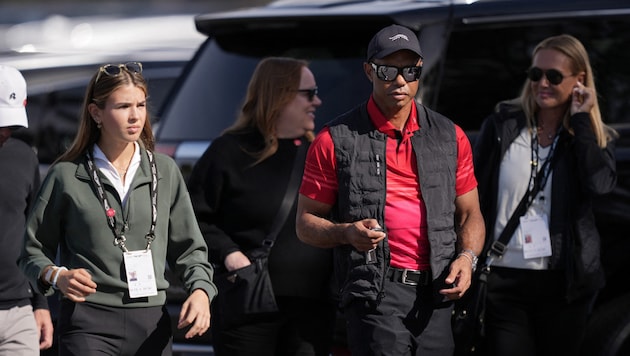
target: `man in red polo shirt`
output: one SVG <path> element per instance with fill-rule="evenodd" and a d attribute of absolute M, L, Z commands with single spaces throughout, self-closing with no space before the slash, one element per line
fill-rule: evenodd
<path fill-rule="evenodd" d="M 415 102 L 423 58 L 416 35 L 408 28 L 392 24 L 378 32 L 369 43 L 364 70 L 374 89 L 368 101 L 329 123 L 317 136 L 308 153 L 298 205 L 297 232 L 301 240 L 313 246 L 335 249 L 335 268 L 339 286 L 340 304 L 347 322 L 348 342 L 353 355 L 452 355 L 454 345 L 450 324 L 453 300 L 462 297 L 470 285 L 478 254 L 482 251 L 485 230 L 479 204 L 470 144 L 464 132 L 450 120 Z"/>

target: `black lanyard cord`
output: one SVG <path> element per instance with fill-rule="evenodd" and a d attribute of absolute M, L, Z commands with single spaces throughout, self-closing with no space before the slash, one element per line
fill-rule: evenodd
<path fill-rule="evenodd" d="M 114 246 L 120 247 L 123 252 L 129 252 L 125 244 L 126 238 L 124 234 L 127 224 L 123 215 L 123 227 L 119 233 L 116 228 L 116 211 L 111 207 L 105 194 L 104 188 L 97 169 L 96 168 L 90 151 L 86 153 L 87 159 L 87 166 L 91 180 L 94 184 L 98 195 L 104 209 L 108 224 L 114 235 Z M 145 237 L 147 241 L 146 249 L 149 250 L 151 244 L 155 238 L 155 231 L 157 219 L 157 169 L 153 153 L 147 150 L 147 154 L 151 168 L 151 175 L 152 179 L 150 187 L 151 201 L 151 223 L 149 232 Z"/>
<path fill-rule="evenodd" d="M 538 136 L 534 129 L 531 133 L 531 161 L 530 159 L 531 170 L 528 191 L 534 191 L 534 186 L 539 184 L 537 191 L 543 191 L 546 185 L 547 181 L 552 169 L 551 165 L 558 140 L 559 134 L 555 137 L 550 148 L 549 153 L 545 159 L 539 171 L 538 166 L 540 162 Z M 531 194 L 529 197 L 528 206 L 532 203 L 535 194 Z"/>

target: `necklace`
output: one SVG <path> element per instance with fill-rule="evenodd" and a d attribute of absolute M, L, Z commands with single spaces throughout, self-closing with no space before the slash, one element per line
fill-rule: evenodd
<path fill-rule="evenodd" d="M 555 132 L 549 132 L 546 134 L 545 135 L 545 130 L 543 125 L 541 124 L 537 129 L 538 135 L 545 137 L 550 140 L 552 140 L 555 136 Z"/>
<path fill-rule="evenodd" d="M 553 131 L 553 130 L 545 134 L 545 127 L 543 122 L 539 122 L 539 124 L 537 128 L 537 132 L 539 136 L 545 137 L 549 140 L 553 140 L 555 137 L 557 133 L 557 131 Z"/>
<path fill-rule="evenodd" d="M 127 169 L 124 169 L 120 168 L 112 163 L 111 165 L 114 167 L 119 174 L 120 175 L 124 175 L 127 171 Z"/>
<path fill-rule="evenodd" d="M 113 162 L 111 163 L 117 171 L 118 172 L 120 176 L 124 176 L 126 173 L 133 158 L 133 155 L 132 155 L 127 163 L 127 168 L 123 169 L 118 167 L 119 166 L 114 165 Z"/>

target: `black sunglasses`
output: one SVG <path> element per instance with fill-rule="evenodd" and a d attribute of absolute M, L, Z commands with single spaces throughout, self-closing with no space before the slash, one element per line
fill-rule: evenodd
<path fill-rule="evenodd" d="M 557 85 L 561 83 L 565 76 L 559 71 L 555 69 L 549 69 L 545 71 L 537 67 L 531 67 L 527 72 L 528 78 L 533 82 L 537 82 L 541 80 L 544 74 L 547 79 L 549 83 L 553 85 Z"/>
<path fill-rule="evenodd" d="M 377 77 L 383 81 L 390 82 L 395 81 L 398 75 L 402 75 L 406 82 L 410 82 L 418 80 L 421 74 L 422 70 L 422 66 L 410 66 L 401 68 L 393 66 L 382 65 L 378 65 L 371 62 L 370 64 L 376 73 Z"/>
<path fill-rule="evenodd" d="M 318 94 L 318 88 L 316 87 L 309 89 L 299 89 L 295 91 L 302 93 L 305 93 L 308 99 L 308 100 L 312 102 L 316 94 L 317 96 Z"/>
<path fill-rule="evenodd" d="M 124 70 L 132 74 L 137 74 L 142 73 L 142 63 L 138 62 L 130 62 L 126 63 L 117 65 L 109 64 L 104 65 L 99 68 L 99 72 L 94 83 L 98 82 L 99 78 L 100 78 L 102 73 L 112 77 L 117 76 Z"/>

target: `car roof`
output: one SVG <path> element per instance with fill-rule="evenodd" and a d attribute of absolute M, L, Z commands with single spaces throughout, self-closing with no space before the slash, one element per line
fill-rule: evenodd
<path fill-rule="evenodd" d="M 626 0 L 509 0 L 392 0 L 388 1 L 378 0 L 353 1 L 348 0 L 279 0 L 263 6 L 231 11 L 204 14 L 196 16 L 195 21 L 198 30 L 207 35 L 233 31 L 249 31 L 257 27 L 272 27 L 307 26 L 311 23 L 321 26 L 323 20 L 330 23 L 347 24 L 351 26 L 353 21 L 395 23 L 418 29 L 427 21 L 435 21 L 441 13 L 443 17 L 452 16 L 464 24 L 483 21 L 488 22 L 503 20 L 508 17 L 516 21 L 520 19 L 556 19 L 569 16 L 573 17 L 592 16 L 599 13 L 603 15 L 628 14 L 630 3 Z"/>

